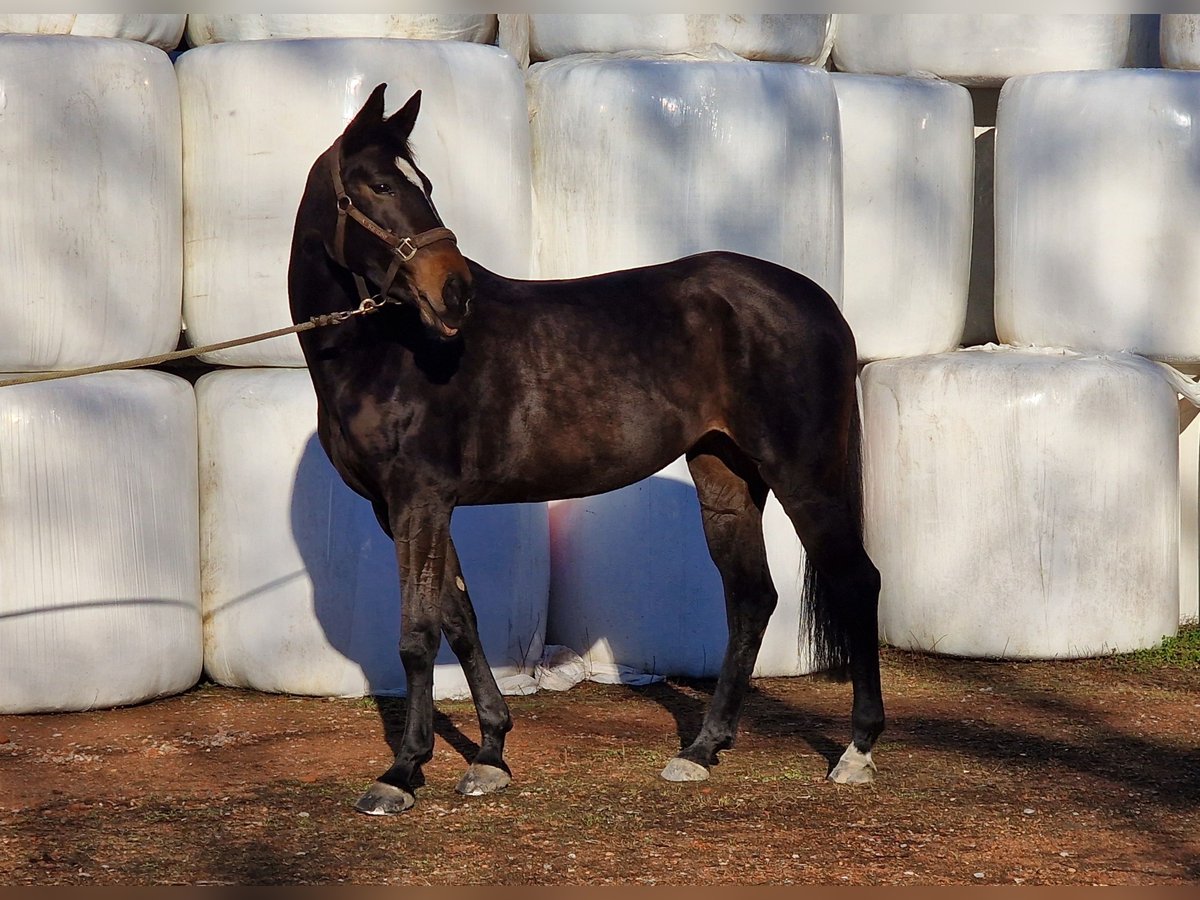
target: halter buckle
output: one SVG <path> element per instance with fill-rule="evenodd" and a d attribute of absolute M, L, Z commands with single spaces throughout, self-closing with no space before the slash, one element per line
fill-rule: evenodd
<path fill-rule="evenodd" d="M 394 252 L 405 262 L 410 261 L 416 254 L 419 248 L 410 237 L 403 237 L 394 249 Z"/>

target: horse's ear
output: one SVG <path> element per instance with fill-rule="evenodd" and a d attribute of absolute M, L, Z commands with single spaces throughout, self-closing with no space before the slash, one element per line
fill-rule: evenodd
<path fill-rule="evenodd" d="M 393 114 L 387 121 L 388 126 L 397 140 L 407 141 L 411 134 L 420 108 L 422 92 L 418 89 L 409 99 L 402 108 Z"/>
<path fill-rule="evenodd" d="M 374 128 L 383 123 L 384 95 L 387 87 L 386 83 L 380 83 L 374 89 L 360 110 L 346 127 L 343 140 L 343 152 L 347 154 L 352 152 L 356 145 L 366 141 L 366 135 Z"/>

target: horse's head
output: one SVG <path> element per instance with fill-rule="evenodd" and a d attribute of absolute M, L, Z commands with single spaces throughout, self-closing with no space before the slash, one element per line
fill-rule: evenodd
<path fill-rule="evenodd" d="M 468 313 L 473 290 L 472 275 L 451 231 L 444 227 L 431 199 L 432 184 L 416 165 L 408 142 L 420 107 L 420 90 L 398 111 L 386 119 L 383 114 L 385 85 L 380 83 L 328 153 L 329 172 L 337 199 L 337 226 L 326 247 L 335 261 L 365 279 L 383 299 L 415 304 L 425 324 L 444 340 L 456 335 Z"/>

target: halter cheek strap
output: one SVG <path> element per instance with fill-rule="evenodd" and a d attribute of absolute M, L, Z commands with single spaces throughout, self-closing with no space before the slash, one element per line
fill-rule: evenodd
<path fill-rule="evenodd" d="M 393 257 L 377 296 L 386 302 L 387 296 L 402 265 L 412 260 L 419 251 L 432 244 L 444 241 L 456 242 L 456 236 L 450 229 L 439 226 L 411 236 L 400 236 L 376 223 L 357 208 L 347 193 L 341 175 L 341 141 L 339 137 L 330 156 L 330 167 L 333 186 L 335 191 L 338 214 L 334 242 L 334 258 L 342 267 L 349 268 L 345 261 L 344 248 L 346 224 L 348 218 L 352 219 L 385 244 L 391 249 Z M 360 274 L 351 269 L 361 300 L 367 300 L 370 296 L 365 280 Z"/>

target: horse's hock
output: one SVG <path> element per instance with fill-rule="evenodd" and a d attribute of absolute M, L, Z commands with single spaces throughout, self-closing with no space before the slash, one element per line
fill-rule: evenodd
<path fill-rule="evenodd" d="M 426 100 L 414 147 L 465 254 L 506 275 L 579 274 L 723 245 L 805 270 L 840 296 L 858 333 L 863 376 L 871 493 L 867 535 L 884 577 L 881 623 L 888 641 L 943 653 L 1068 656 L 1148 645 L 1197 612 L 1196 503 L 1200 424 L 1187 429 L 1175 470 L 1170 391 L 1134 362 L 993 352 L 927 356 L 959 345 L 967 290 L 995 265 L 996 322 L 1002 341 L 1094 351 L 1131 350 L 1185 367 L 1200 365 L 1196 308 L 1200 192 L 1198 16 L 1161 16 L 1163 70 L 1134 69 L 1130 16 L 606 16 L 531 16 L 522 23 L 535 66 L 523 71 L 497 47 L 497 16 L 192 15 L 186 26 L 192 48 L 171 59 L 186 25 L 182 15 L 0 15 L 0 54 L 0 141 L 5 157 L 0 262 L 7 278 L 0 333 L 0 369 L 26 372 L 102 363 L 173 349 L 182 312 L 193 345 L 288 325 L 284 278 L 292 220 L 308 166 L 381 80 L 398 102 L 420 87 Z M 383 609 L 355 604 L 393 571 L 392 551 L 365 508 L 315 462 L 306 434 L 276 432 L 254 403 L 309 410 L 312 397 L 271 381 L 306 378 L 294 338 L 206 360 L 213 366 L 274 366 L 269 372 L 218 370 L 226 406 L 210 408 L 197 437 L 194 388 L 183 378 L 147 372 L 1 389 L 0 709 L 13 712 L 119 705 L 189 688 L 201 674 L 200 584 L 205 584 L 210 672 L 263 689 L 328 693 L 400 690 L 393 627 L 369 627 Z M 547 636 L 536 612 L 565 600 L 576 611 L 609 602 L 603 582 L 674 607 L 660 618 L 618 614 L 572 643 L 638 669 L 713 674 L 725 624 L 686 482 L 667 470 L 608 507 L 622 538 L 580 526 L 555 551 L 558 594 L 548 589 L 550 546 L 543 520 L 514 519 L 523 552 L 477 570 L 476 596 L 523 584 L 525 606 L 494 609 L 498 672 L 510 676 Z M 990 205 L 971 222 L 967 142 L 991 123 L 965 117 L 962 85 L 1000 89 L 996 127 L 995 246 L 978 246 L 968 274 L 962 249 L 991 222 Z M 793 635 L 795 582 L 786 585 L 761 662 L 770 673 L 805 670 Z M 334 554 L 301 519 L 324 498 L 358 541 Z M 800 564 L 785 522 L 767 523 L 777 582 Z M 604 546 L 624 540 L 654 562 L 641 570 L 601 559 Z M 197 444 L 212 454 L 227 442 L 196 509 Z M 699 660 L 680 652 L 678 622 L 704 629 Z M 229 442 L 257 447 L 269 477 L 248 473 Z M 564 523 L 594 518 L 590 499 L 554 513 Z M 1170 533 L 1169 496 L 1180 490 L 1180 551 Z M 538 63 L 571 51 L 587 59 Z M 256 568 L 256 552 L 280 549 Z"/>

